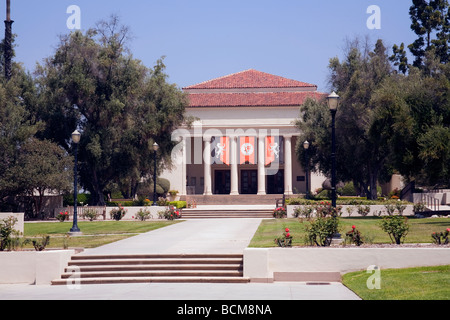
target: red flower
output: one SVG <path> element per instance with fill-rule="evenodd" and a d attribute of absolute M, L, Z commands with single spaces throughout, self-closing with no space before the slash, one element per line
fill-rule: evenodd
<path fill-rule="evenodd" d="M 450 232 L 450 228 L 447 228 L 446 231 L 449 232 Z"/>
<path fill-rule="evenodd" d="M 352 229 L 356 229 L 356 226 L 354 225 L 353 224 Z"/>
<path fill-rule="evenodd" d="M 286 236 L 288 239 L 290 237 L 290 233 L 287 233 Z"/>
<path fill-rule="evenodd" d="M 286 228 L 285 230 L 286 232 L 290 232 L 289 228 Z"/>

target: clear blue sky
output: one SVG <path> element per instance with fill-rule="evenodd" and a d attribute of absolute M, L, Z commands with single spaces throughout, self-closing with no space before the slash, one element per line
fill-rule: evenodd
<path fill-rule="evenodd" d="M 345 39 L 368 35 L 374 43 L 379 37 L 384 40 L 387 47 L 403 42 L 407 45 L 415 41 L 415 35 L 410 29 L 409 7 L 413 4 L 411 0 L 319 0 L 315 1 L 293 0 L 156 0 L 149 1 L 136 0 L 12 0 L 13 31 L 17 36 L 16 61 L 22 62 L 27 70 L 34 71 L 36 63 L 53 54 L 58 41 L 58 35 L 70 32 L 66 25 L 69 16 L 66 12 L 69 5 L 78 5 L 81 9 L 81 29 L 85 30 L 94 26 L 97 21 L 108 18 L 112 14 L 118 14 L 122 23 L 130 27 L 134 37 L 129 45 L 135 58 L 140 59 L 147 67 L 152 67 L 157 59 L 164 55 L 170 82 L 183 87 L 251 68 L 301 81 L 317 84 L 321 91 L 327 92 L 328 61 L 331 57 L 342 56 Z M 378 5 L 381 10 L 381 30 L 368 30 L 366 23 L 371 15 L 365 12 L 370 5 Z M 4 20 L 6 0 L 0 0 L 0 20 Z"/>

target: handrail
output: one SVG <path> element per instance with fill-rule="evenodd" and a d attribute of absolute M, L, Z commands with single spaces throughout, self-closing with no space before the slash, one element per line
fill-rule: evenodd
<path fill-rule="evenodd" d="M 421 199 L 422 202 L 426 203 L 427 207 L 429 207 L 433 210 L 431 211 L 440 211 L 440 203 L 439 199 L 433 197 L 427 194 L 422 194 Z M 425 202 L 424 200 L 425 197 Z"/>

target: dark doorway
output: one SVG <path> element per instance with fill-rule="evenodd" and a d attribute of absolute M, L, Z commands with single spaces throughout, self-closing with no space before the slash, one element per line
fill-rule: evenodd
<path fill-rule="evenodd" d="M 230 171 L 228 170 L 216 170 L 215 173 L 215 183 L 214 194 L 230 194 L 231 190 L 231 184 Z"/>
<path fill-rule="evenodd" d="M 267 193 L 270 194 L 283 194 L 284 192 L 284 170 L 278 170 L 278 172 L 274 175 L 268 175 L 267 178 Z"/>
<path fill-rule="evenodd" d="M 257 176 L 258 171 L 256 170 L 242 170 L 241 173 L 241 194 L 257 194 L 258 183 Z"/>

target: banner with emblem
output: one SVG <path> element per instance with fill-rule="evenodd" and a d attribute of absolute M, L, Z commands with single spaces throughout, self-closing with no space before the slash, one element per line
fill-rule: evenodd
<path fill-rule="evenodd" d="M 276 137 L 270 136 L 265 138 L 265 165 L 268 166 L 273 163 L 277 163 L 279 164 L 283 162 L 283 142 L 282 137 Z"/>
<path fill-rule="evenodd" d="M 256 164 L 256 138 L 254 137 L 240 137 L 240 145 L 239 143 L 240 149 L 240 164 Z"/>
<path fill-rule="evenodd" d="M 230 163 L 230 142 L 228 137 L 213 137 L 212 139 L 211 148 L 212 164 L 224 164 L 229 165 Z"/>

